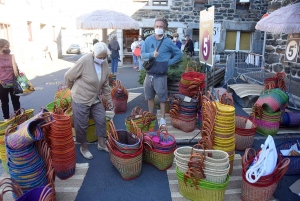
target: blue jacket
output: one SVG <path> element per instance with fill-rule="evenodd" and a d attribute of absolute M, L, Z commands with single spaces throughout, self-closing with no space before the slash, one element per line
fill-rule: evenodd
<path fill-rule="evenodd" d="M 180 50 L 168 37 L 164 36 L 164 39 L 158 51 L 159 53 L 158 57 L 155 58 L 155 62 L 151 69 L 147 70 L 147 74 L 154 75 L 165 75 L 167 74 L 168 66 L 172 65 L 180 61 L 181 57 L 182 57 L 182 53 Z M 141 54 L 141 58 L 143 61 L 147 61 L 152 58 L 154 58 L 154 52 L 155 50 L 159 45 L 162 39 L 156 40 L 155 35 L 154 35 L 147 37 L 142 47 Z M 172 55 L 175 55 L 171 58 L 171 57 Z"/>

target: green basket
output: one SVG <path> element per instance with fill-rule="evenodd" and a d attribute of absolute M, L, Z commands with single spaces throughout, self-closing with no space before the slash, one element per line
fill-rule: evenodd
<path fill-rule="evenodd" d="M 146 147 L 145 147 L 143 151 L 143 161 L 147 163 L 151 164 L 160 170 L 165 170 L 171 167 L 173 163 L 174 159 L 174 152 L 176 148 L 173 150 L 172 151 L 163 153 L 164 152 L 159 152 L 158 150 L 154 149 L 151 150 Z"/>
<path fill-rule="evenodd" d="M 179 191 L 181 195 L 188 199 L 195 201 L 224 201 L 225 191 L 229 181 L 229 175 L 227 175 L 226 181 L 222 184 L 210 182 L 205 180 L 200 180 L 198 184 L 198 189 L 195 188 L 193 183 L 188 177 L 187 182 L 187 184 L 185 184 L 184 179 L 184 173 L 179 170 L 177 166 L 176 169 L 176 173 L 178 181 Z"/>
<path fill-rule="evenodd" d="M 60 105 L 60 99 L 57 99 L 57 100 L 50 103 L 46 105 L 46 109 L 50 112 L 54 112 L 53 111 L 55 104 Z M 63 102 L 64 103 L 66 103 L 66 100 L 68 100 L 67 101 L 70 105 L 71 101 L 71 98 L 67 98 L 67 99 L 64 99 Z"/>

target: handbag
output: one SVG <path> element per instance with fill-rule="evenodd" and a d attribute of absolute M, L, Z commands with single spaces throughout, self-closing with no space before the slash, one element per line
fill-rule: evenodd
<path fill-rule="evenodd" d="M 22 94 L 23 93 L 23 89 L 22 88 L 17 80 L 17 78 L 18 77 L 14 76 L 13 89 L 13 93 L 14 95 L 18 94 Z"/>
<path fill-rule="evenodd" d="M 152 58 L 147 61 L 145 61 L 143 62 L 143 66 L 146 70 L 150 70 L 153 65 L 154 65 L 155 59 L 156 58 Z M 156 50 L 157 51 L 158 51 L 164 39 L 164 36 Z"/>
<path fill-rule="evenodd" d="M 133 53 L 134 53 L 135 56 L 139 57 L 141 53 L 141 49 L 139 48 L 135 48 Z"/>

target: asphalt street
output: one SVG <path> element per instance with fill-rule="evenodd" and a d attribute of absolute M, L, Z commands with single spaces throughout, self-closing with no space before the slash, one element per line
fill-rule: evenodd
<path fill-rule="evenodd" d="M 148 201 L 167 201 L 172 200 L 166 171 L 160 171 L 148 164 L 143 164 L 142 174 L 136 179 L 129 181 L 124 181 L 110 162 L 108 153 L 102 151 L 98 151 L 95 144 L 89 144 L 90 152 L 95 156 L 92 160 L 88 160 L 82 157 L 79 151 L 79 145 L 76 145 L 76 159 L 77 163 L 89 163 L 89 169 L 75 201 L 82 201 L 91 200 L 95 201 L 110 200 L 138 201 L 143 200 Z M 55 92 L 59 84 L 64 81 L 63 77 L 65 73 L 81 55 L 64 55 L 63 61 L 55 61 L 51 64 L 45 65 L 47 69 L 30 70 L 29 76 L 34 86 L 38 89 L 30 95 L 21 98 L 21 106 L 26 109 L 33 108 L 36 114 L 41 107 L 45 107 L 49 103 L 53 101 Z M 143 94 L 128 103 L 127 113 L 115 115 L 113 120 L 117 129 L 125 129 L 125 124 L 124 120 L 130 113 L 133 107 L 138 106 L 147 111 L 147 104 L 144 99 L 142 86 L 137 82 L 139 74 L 131 67 L 117 69 L 119 72 L 117 79 L 121 80 L 125 87 L 131 92 Z M 298 176 L 285 176 L 279 186 L 274 195 L 276 199 L 281 201 L 294 200 L 300 200 L 299 197 L 292 193 L 288 188 L 292 184 L 300 177 Z M 264 141 L 260 136 L 256 134 L 256 138 L 254 144 L 254 148 L 258 149 Z M 245 114 L 241 107 L 236 105 L 237 114 Z M 276 138 L 275 141 L 277 145 L 282 142 L 283 138 Z M 300 139 L 300 135 L 294 135 L 296 139 Z M 0 171 L 0 176 L 3 170 L 1 166 Z M 1 111 L 0 120 L 3 120 Z M 58 66 L 63 63 L 63 67 Z M 236 152 L 242 155 L 242 152 Z"/>

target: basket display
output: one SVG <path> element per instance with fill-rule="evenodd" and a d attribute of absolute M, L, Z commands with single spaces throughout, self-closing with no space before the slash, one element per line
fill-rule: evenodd
<path fill-rule="evenodd" d="M 176 148 L 168 152 L 165 152 L 154 149 L 151 150 L 151 149 L 145 146 L 144 148 L 143 155 L 143 161 L 147 163 L 151 164 L 157 168 L 158 169 L 164 171 L 162 170 L 166 170 L 172 166 L 174 158 L 174 152 Z"/>
<path fill-rule="evenodd" d="M 180 194 L 184 196 L 185 198 L 190 199 L 196 201 L 223 201 L 224 199 L 225 191 L 229 181 L 229 176 L 227 176 L 225 182 L 221 184 L 218 184 L 204 180 L 201 179 L 197 184 L 194 183 L 192 179 L 188 178 L 186 180 L 184 173 L 180 171 L 177 166 L 176 170 L 176 174 L 178 181 L 179 190 Z"/>
<path fill-rule="evenodd" d="M 53 111 L 55 107 L 63 108 L 65 110 L 69 109 L 71 102 L 71 98 L 67 98 L 65 99 L 58 99 L 46 105 L 46 109 L 50 112 L 54 112 Z"/>
<path fill-rule="evenodd" d="M 110 159 L 112 163 L 119 172 L 121 176 L 124 180 L 130 180 L 138 177 L 141 173 L 142 168 L 143 150 L 141 134 L 141 129 L 137 127 L 137 126 L 133 121 L 132 123 L 134 128 L 133 133 L 134 136 L 130 135 L 127 131 L 123 130 L 121 132 L 116 130 L 114 125 L 112 121 L 109 123 L 110 128 L 110 132 L 108 132 L 108 139 L 106 142 L 110 155 Z"/>
<path fill-rule="evenodd" d="M 281 115 L 281 117 L 280 126 L 287 127 L 296 127 L 300 126 L 300 112 L 283 112 Z"/>
<path fill-rule="evenodd" d="M 132 121 L 136 123 L 138 127 L 143 131 L 141 132 L 154 131 L 157 119 L 156 115 L 152 113 L 144 111 L 143 113 L 142 110 L 138 105 L 137 107 L 133 108 L 133 109 L 130 116 L 126 117 L 125 122 L 126 130 L 128 131 L 132 131 L 133 128 Z"/>
<path fill-rule="evenodd" d="M 287 158 L 290 159 L 290 163 L 288 167 L 288 169 L 285 174 L 286 175 L 293 175 L 300 174 L 300 156 L 293 155 L 287 156 L 283 156 L 280 151 L 281 150 L 287 150 L 291 148 L 291 146 L 296 145 L 299 151 L 300 149 L 300 145 L 298 140 L 297 140 L 291 139 L 293 140 L 286 140 L 283 142 L 277 145 L 276 147 L 278 154 L 280 154 L 282 158 L 283 159 Z"/>
<path fill-rule="evenodd" d="M 252 121 L 248 118 L 236 115 L 235 128 L 235 149 L 243 151 L 244 150 L 247 148 L 251 148 L 253 144 L 254 140 L 254 136 L 256 132 L 257 124 Z"/>
<path fill-rule="evenodd" d="M 125 113 L 127 109 L 128 92 L 123 85 L 122 85 L 120 80 L 116 80 L 114 83 L 113 89 L 111 90 L 111 94 L 112 100 L 114 104 L 114 113 L 116 114 Z"/>

